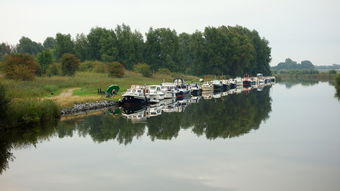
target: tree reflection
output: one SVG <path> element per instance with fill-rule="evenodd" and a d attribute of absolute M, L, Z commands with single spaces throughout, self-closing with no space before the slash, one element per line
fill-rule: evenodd
<path fill-rule="evenodd" d="M 32 127 L 26 127 L 6 129 L 0 129 L 0 175 L 8 168 L 8 162 L 14 159 L 14 157 L 12 153 L 12 149 L 27 147 L 31 146 L 35 146 L 38 142 L 46 140 L 50 137 L 56 134 L 56 123 L 47 125 Z"/>
<path fill-rule="evenodd" d="M 14 157 L 10 150 L 30 146 L 35 146 L 38 142 L 43 141 L 53 136 L 64 137 L 72 137 L 75 133 L 81 136 L 90 136 L 96 142 L 101 142 L 114 140 L 121 144 L 127 144 L 147 133 L 151 140 L 164 139 L 169 140 L 177 137 L 181 129 L 191 129 L 193 133 L 200 136 L 204 136 L 209 139 L 224 138 L 230 138 L 243 135 L 259 128 L 262 121 L 267 119 L 271 110 L 271 99 L 269 95 L 270 87 L 264 87 L 262 91 L 253 90 L 247 93 L 228 95 L 218 99 L 202 100 L 198 103 L 183 102 L 174 104 L 172 110 L 159 109 L 163 106 L 156 107 L 160 112 L 151 117 L 143 116 L 149 111 L 148 108 L 143 108 L 139 111 L 142 120 L 137 123 L 133 120 L 112 114 L 104 114 L 88 116 L 81 118 L 61 121 L 57 124 L 51 124 L 48 126 L 44 126 L 29 128 L 5 129 L 0 130 L 0 173 L 4 171 L 8 166 L 8 162 L 14 159 Z"/>

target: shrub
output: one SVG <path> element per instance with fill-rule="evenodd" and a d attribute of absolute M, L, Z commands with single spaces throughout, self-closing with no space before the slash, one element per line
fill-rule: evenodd
<path fill-rule="evenodd" d="M 77 70 L 78 70 L 80 61 L 75 55 L 67 53 L 64 53 L 61 60 L 62 66 L 61 64 L 62 74 L 64 75 L 73 76 Z"/>
<path fill-rule="evenodd" d="M 337 74 L 337 71 L 335 70 L 331 70 L 330 69 L 329 74 Z"/>
<path fill-rule="evenodd" d="M 40 71 L 41 74 L 45 74 L 49 65 L 52 64 L 53 59 L 51 51 L 47 49 L 48 50 L 45 50 L 39 53 L 37 56 L 38 63 L 39 63 L 41 68 Z"/>
<path fill-rule="evenodd" d="M 95 64 L 95 62 L 91 61 L 84 61 L 86 62 L 81 62 L 79 66 L 79 71 L 88 72 L 93 71 Z"/>
<path fill-rule="evenodd" d="M 171 71 L 169 69 L 165 68 L 160 68 L 159 70 L 158 68 L 158 73 L 162 74 L 171 75 Z"/>
<path fill-rule="evenodd" d="M 105 67 L 107 65 L 102 62 L 97 62 L 99 61 L 95 62 L 94 68 L 93 71 L 97 73 L 105 73 L 106 70 Z"/>
<path fill-rule="evenodd" d="M 145 77 L 151 77 L 152 75 L 151 69 L 149 65 L 142 63 L 138 63 L 140 64 L 136 64 L 133 66 L 133 70 L 136 72 L 140 73 Z"/>
<path fill-rule="evenodd" d="M 5 89 L 5 88 L 1 83 L 0 85 L 0 122 L 4 120 L 6 117 L 7 109 L 9 101 L 6 96 Z"/>
<path fill-rule="evenodd" d="M 46 72 L 48 76 L 60 75 L 61 73 L 61 65 L 56 63 L 52 63 L 54 64 L 50 64 L 48 67 Z"/>
<path fill-rule="evenodd" d="M 33 80 L 37 71 L 38 68 L 38 64 L 37 64 L 32 56 L 27 54 L 15 54 L 11 55 L 8 55 L 5 59 L 4 63 L 4 67 L 5 73 L 7 78 L 11 79 L 20 80 Z"/>
<path fill-rule="evenodd" d="M 24 99 L 24 100 L 17 101 L 10 104 L 8 110 L 8 116 L 6 120 L 7 124 L 5 125 L 12 127 L 24 126 L 33 125 L 37 125 L 42 124 L 46 122 L 50 122 L 54 121 L 60 117 L 60 111 L 58 107 L 53 101 L 49 100 Z"/>
<path fill-rule="evenodd" d="M 339 73 L 336 77 L 335 82 L 336 91 L 336 95 L 340 100 L 340 75 Z"/>
<path fill-rule="evenodd" d="M 118 62 L 109 62 L 111 63 L 107 63 L 107 70 L 110 77 L 119 77 L 119 78 L 124 76 L 124 72 L 125 73 L 123 65 Z"/>

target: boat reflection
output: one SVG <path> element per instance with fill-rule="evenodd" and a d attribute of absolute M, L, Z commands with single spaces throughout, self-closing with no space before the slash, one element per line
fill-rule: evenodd
<path fill-rule="evenodd" d="M 219 99 L 226 96 L 234 94 L 248 93 L 253 90 L 259 91 L 263 91 L 264 87 L 273 85 L 273 83 L 269 83 L 265 84 L 255 84 L 249 87 L 237 86 L 236 88 L 225 91 L 203 91 L 201 96 L 184 97 L 181 99 L 164 99 L 160 101 L 156 104 L 148 105 L 141 105 L 138 107 L 122 107 L 122 112 L 123 110 L 122 116 L 128 119 L 133 123 L 145 123 L 148 118 L 157 116 L 162 115 L 163 112 L 169 113 L 174 112 L 184 112 L 186 107 L 188 107 L 190 104 L 199 103 L 200 100 L 204 100 Z"/>

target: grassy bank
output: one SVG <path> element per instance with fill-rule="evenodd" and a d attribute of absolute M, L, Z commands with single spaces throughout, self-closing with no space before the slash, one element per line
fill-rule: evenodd
<path fill-rule="evenodd" d="M 293 79 L 302 81 L 309 80 L 326 81 L 334 81 L 336 74 L 325 73 L 325 72 L 311 74 L 307 73 L 295 73 L 291 72 L 293 73 L 276 73 L 272 74 L 277 78 L 278 81 L 283 80 L 288 80 Z"/>
<path fill-rule="evenodd" d="M 65 107 L 70 106 L 76 103 L 106 99 L 104 95 L 98 95 L 97 91 L 98 87 L 104 90 L 111 84 L 118 84 L 121 89 L 115 99 L 119 99 L 124 91 L 133 84 L 147 85 L 152 84 L 158 84 L 164 81 L 172 81 L 174 77 L 179 77 L 183 78 L 187 81 L 198 81 L 197 77 L 178 74 L 154 74 L 151 78 L 141 76 L 141 74 L 129 71 L 126 71 L 125 76 L 121 78 L 116 78 L 108 77 L 107 73 L 83 72 L 77 72 L 74 77 L 62 76 L 42 77 L 38 77 L 33 81 L 18 81 L 5 79 L 4 75 L 0 75 L 1 82 L 7 90 L 7 97 L 17 100 L 28 98 L 41 98 L 54 100 L 60 107 Z M 69 88 L 78 88 L 73 91 L 72 96 L 65 97 L 65 98 L 58 96 L 64 90 Z"/>
<path fill-rule="evenodd" d="M 141 74 L 129 71 L 126 71 L 125 76 L 121 78 L 116 78 L 108 77 L 107 73 L 83 72 L 77 72 L 74 77 L 61 76 L 45 77 L 38 77 L 32 81 L 18 81 L 6 79 L 3 74 L 0 73 L 0 81 L 4 88 L 1 93 L 4 93 L 3 99 L 6 104 L 2 104 L 3 107 L 1 113 L 5 114 L 2 119 L 0 127 L 13 127 L 39 125 L 57 120 L 60 116 L 60 108 L 72 106 L 74 104 L 107 99 L 112 99 L 98 94 L 97 89 L 100 88 L 104 91 L 110 84 L 118 84 L 121 88 L 118 94 L 114 99 L 119 99 L 124 92 L 133 84 L 147 85 L 154 84 L 159 84 L 164 81 L 172 81 L 173 78 L 180 77 L 189 82 L 198 80 L 197 77 L 178 74 L 155 74 L 151 77 L 143 77 Z M 65 90 L 72 90 L 67 96 L 63 96 Z"/>

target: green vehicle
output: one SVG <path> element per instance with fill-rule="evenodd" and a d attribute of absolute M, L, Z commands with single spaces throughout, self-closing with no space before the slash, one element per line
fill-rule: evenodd
<path fill-rule="evenodd" d="M 107 89 L 105 93 L 107 97 L 111 97 L 117 95 L 118 92 L 120 88 L 118 85 L 114 84 L 113 84 L 111 85 L 107 88 Z"/>

